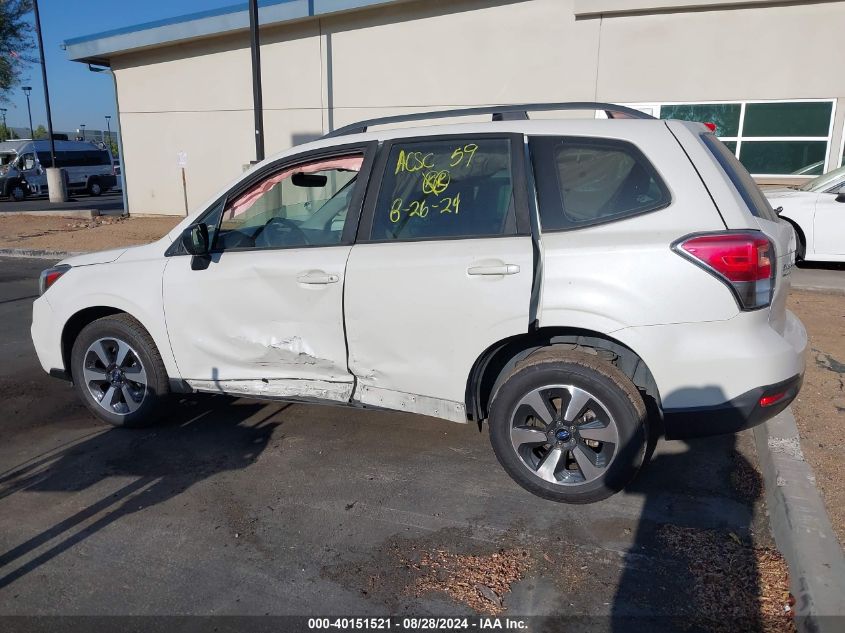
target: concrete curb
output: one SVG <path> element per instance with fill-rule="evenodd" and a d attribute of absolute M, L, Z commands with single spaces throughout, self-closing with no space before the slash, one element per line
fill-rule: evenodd
<path fill-rule="evenodd" d="M 31 258 L 48 259 L 54 259 L 58 260 L 73 256 L 85 254 L 87 252 L 65 252 L 44 250 L 32 249 L 18 249 L 0 248 L 0 256 L 5 257 Z"/>
<path fill-rule="evenodd" d="M 7 215 L 43 216 L 52 216 L 87 219 L 92 219 L 101 215 L 111 215 L 95 209 L 75 209 L 67 210 L 45 209 L 43 210 L 19 211 L 0 211 L 0 217 Z"/>
<path fill-rule="evenodd" d="M 827 286 L 809 284 L 805 285 L 792 283 L 790 287 L 794 290 L 825 293 L 828 294 L 845 295 L 845 289 Z"/>
<path fill-rule="evenodd" d="M 754 428 L 753 433 L 765 484 L 766 503 L 775 540 L 789 566 L 791 590 L 796 600 L 795 608 L 796 625 L 799 633 L 832 633 L 841 631 L 845 612 L 845 557 L 834 532 L 819 492 L 815 485 L 815 478 L 801 451 L 798 430 L 791 409 L 787 409 L 771 420 Z"/>

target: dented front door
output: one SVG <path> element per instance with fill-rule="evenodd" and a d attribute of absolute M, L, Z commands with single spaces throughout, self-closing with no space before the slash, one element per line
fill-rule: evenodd
<path fill-rule="evenodd" d="M 193 387 L 236 393 L 298 397 L 337 400 L 347 400 L 353 379 L 347 370 L 342 315 L 342 297 L 344 269 L 350 246 L 270 251 L 246 251 L 222 253 L 204 270 L 191 270 L 189 258 L 172 258 L 165 271 L 164 297 L 171 343 L 180 373 Z"/>
<path fill-rule="evenodd" d="M 269 173 L 237 191 L 205 220 L 211 231 L 214 245 L 208 262 L 198 262 L 189 255 L 171 257 L 164 274 L 163 291 L 167 327 L 176 363 L 183 378 L 194 388 L 237 394 L 312 400 L 349 401 L 353 379 L 347 368 L 343 318 L 343 292 L 346 262 L 350 253 L 361 197 L 357 178 L 366 179 L 368 147 L 349 153 L 304 158 Z"/>

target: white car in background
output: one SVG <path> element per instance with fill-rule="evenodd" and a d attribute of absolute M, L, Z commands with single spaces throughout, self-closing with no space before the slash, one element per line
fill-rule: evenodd
<path fill-rule="evenodd" d="M 845 165 L 811 180 L 800 187 L 794 187 L 764 190 L 765 195 L 775 209 L 780 208 L 779 215 L 790 222 L 794 227 L 798 243 L 796 254 L 797 260 L 816 261 L 845 262 Z"/>

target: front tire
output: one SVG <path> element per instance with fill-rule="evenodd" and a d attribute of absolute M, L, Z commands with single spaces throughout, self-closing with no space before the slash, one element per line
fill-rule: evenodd
<path fill-rule="evenodd" d="M 501 465 L 518 484 L 530 492 L 543 498 L 566 503 L 590 503 L 607 498 L 631 482 L 643 463 L 647 445 L 646 410 L 643 400 L 632 383 L 619 369 L 591 354 L 547 348 L 534 353 L 519 363 L 505 379 L 493 397 L 489 420 L 491 444 Z"/>
<path fill-rule="evenodd" d="M 159 353 L 151 337 L 139 322 L 127 314 L 117 314 L 93 321 L 82 330 L 74 342 L 71 355 L 71 371 L 76 390 L 85 404 L 98 418 L 115 426 L 140 427 L 152 424 L 160 414 L 169 391 L 168 377 Z"/>
<path fill-rule="evenodd" d="M 102 186 L 98 180 L 91 180 L 88 185 L 87 191 L 90 196 L 97 197 L 103 194 L 103 190 Z"/>
<path fill-rule="evenodd" d="M 9 189 L 9 197 L 16 202 L 20 202 L 24 200 L 27 196 L 28 192 L 26 186 L 22 182 L 18 181 L 11 185 Z"/>

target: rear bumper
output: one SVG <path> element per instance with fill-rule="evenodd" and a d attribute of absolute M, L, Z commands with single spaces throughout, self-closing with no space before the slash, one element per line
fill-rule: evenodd
<path fill-rule="evenodd" d="M 734 433 L 760 424 L 780 413 L 794 400 L 800 390 L 804 374 L 800 374 L 778 383 L 753 389 L 722 404 L 711 406 L 671 409 L 663 410 L 665 434 L 667 439 L 681 439 Z M 767 406 L 761 405 L 761 400 L 768 397 L 777 397 L 776 401 Z"/>

